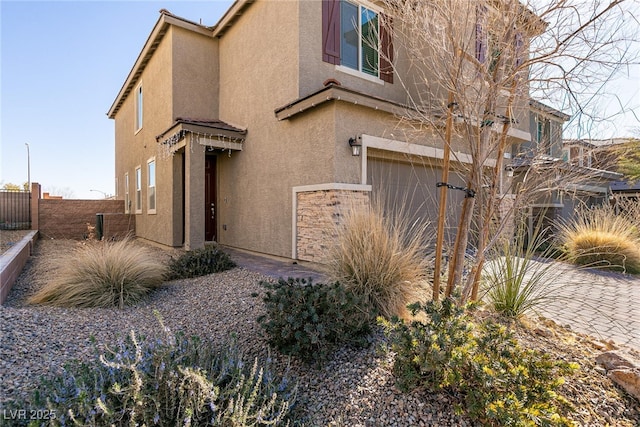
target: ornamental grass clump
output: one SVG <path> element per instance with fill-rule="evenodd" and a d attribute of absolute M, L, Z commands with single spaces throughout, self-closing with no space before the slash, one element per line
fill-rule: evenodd
<path fill-rule="evenodd" d="M 417 301 L 424 301 L 430 294 L 427 273 L 430 261 L 426 255 L 427 224 L 415 222 L 411 223 L 401 211 L 386 216 L 380 203 L 375 202 L 369 207 L 359 209 L 353 208 L 344 213 L 341 224 L 338 228 L 336 242 L 329 255 L 329 262 L 331 279 L 344 285 L 346 289 L 362 298 L 368 306 L 387 318 L 394 316 L 406 317 L 408 313 L 406 306 Z"/>
<path fill-rule="evenodd" d="M 60 268 L 52 279 L 33 295 L 29 299 L 29 303 L 70 307 L 117 307 L 122 308 L 127 305 L 135 304 L 144 298 L 149 292 L 163 283 L 166 269 L 153 253 L 148 249 L 128 238 L 118 241 L 89 242 L 58 260 Z"/>
<path fill-rule="evenodd" d="M 631 216 L 627 214 L 618 214 L 612 206 L 604 205 L 596 207 L 579 209 L 573 219 L 560 224 L 560 230 L 559 239 L 569 260 L 580 265 L 623 272 L 631 274 L 640 274 L 640 237 L 637 231 L 637 225 L 630 220 Z"/>

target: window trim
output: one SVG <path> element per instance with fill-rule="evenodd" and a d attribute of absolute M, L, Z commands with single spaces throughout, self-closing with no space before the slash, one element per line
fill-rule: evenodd
<path fill-rule="evenodd" d="M 136 134 L 143 128 L 144 120 L 144 97 L 143 86 L 141 82 L 136 88 L 135 93 L 135 108 L 134 133 Z"/>
<path fill-rule="evenodd" d="M 131 208 L 131 204 L 129 186 L 130 182 L 129 181 L 129 173 L 125 171 L 124 178 L 124 201 L 125 205 L 124 212 L 129 215 Z"/>
<path fill-rule="evenodd" d="M 156 159 L 157 158 L 153 157 L 147 160 L 147 214 L 156 214 L 157 210 L 157 182 L 156 177 L 157 175 L 156 170 L 157 164 Z M 149 168 L 153 162 L 153 186 L 151 186 L 151 172 Z M 151 205 L 152 187 L 154 200 L 153 207 Z"/>
<path fill-rule="evenodd" d="M 142 172 L 141 167 L 139 164 L 135 169 L 135 204 L 134 208 L 136 214 L 142 214 Z"/>

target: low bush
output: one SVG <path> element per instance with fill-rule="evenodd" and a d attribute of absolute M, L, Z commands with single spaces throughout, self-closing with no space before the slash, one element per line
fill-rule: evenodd
<path fill-rule="evenodd" d="M 169 264 L 167 278 L 171 280 L 196 277 L 224 271 L 234 268 L 236 265 L 227 254 L 214 245 L 208 245 L 203 248 L 189 251 L 177 258 L 172 258 Z"/>
<path fill-rule="evenodd" d="M 637 225 L 631 219 L 631 214 L 618 214 L 612 206 L 606 205 L 592 208 L 579 209 L 572 220 L 560 224 L 560 232 L 559 237 L 568 259 L 576 264 L 634 274 L 640 274 L 640 238 L 637 231 Z"/>
<path fill-rule="evenodd" d="M 289 384 L 286 378 L 276 379 L 267 365 L 260 364 L 257 360 L 246 366 L 235 344 L 218 349 L 195 337 L 187 338 L 181 334 L 167 333 L 164 338 L 153 340 L 140 340 L 132 331 L 128 339 L 120 341 L 116 349 L 99 357 L 99 361 L 90 364 L 77 362 L 66 366 L 63 374 L 42 384 L 35 398 L 35 404 L 56 414 L 56 424 L 64 426 L 80 425 L 103 426 L 115 425 L 178 426 L 213 426 L 284 425 L 295 399 L 296 387 Z"/>
<path fill-rule="evenodd" d="M 410 307 L 414 315 L 421 310 L 426 316 L 426 322 L 414 321 L 408 324 L 398 319 L 387 321 L 381 318 L 390 341 L 392 351 L 396 353 L 393 371 L 400 389 L 409 390 L 420 387 L 435 391 L 444 390 L 460 396 L 467 413 L 475 420 L 483 425 L 533 426 L 537 425 L 564 426 L 572 425 L 560 412 L 569 403 L 555 392 L 564 383 L 563 375 L 567 375 L 577 369 L 577 365 L 561 361 L 553 361 L 546 355 L 536 351 L 524 349 L 515 341 L 505 327 L 491 322 L 474 323 L 463 308 L 456 306 L 449 298 L 441 302 L 430 302 L 423 305 L 415 304 Z"/>
<path fill-rule="evenodd" d="M 337 232 L 337 240 L 329 255 L 329 265 L 331 269 L 331 280 L 341 282 L 349 291 L 362 297 L 381 314 L 388 318 L 395 316 L 406 317 L 406 306 L 411 303 L 425 300 L 430 296 L 427 273 L 430 261 L 425 255 L 426 237 L 427 227 L 418 223 L 410 223 L 402 212 L 385 215 L 380 202 L 375 202 L 367 209 L 352 209 L 344 214 L 342 223 Z"/>
<path fill-rule="evenodd" d="M 371 323 L 375 317 L 368 309 L 362 298 L 349 292 L 340 283 L 326 284 L 313 284 L 311 280 L 289 278 L 288 280 L 281 279 L 276 283 L 260 282 L 267 290 L 265 298 L 266 314 L 257 318 L 268 337 L 269 343 L 283 353 L 297 357 L 307 362 L 322 363 L 337 345 L 342 344 L 364 345 L 368 343 L 367 336 L 371 330 Z"/>
<path fill-rule="evenodd" d="M 79 247 L 59 260 L 60 269 L 46 285 L 29 298 L 29 303 L 52 305 L 67 307 L 121 307 L 138 302 L 150 291 L 163 282 L 166 269 L 150 250 L 128 238 L 113 242 L 105 241 L 88 243 Z"/>

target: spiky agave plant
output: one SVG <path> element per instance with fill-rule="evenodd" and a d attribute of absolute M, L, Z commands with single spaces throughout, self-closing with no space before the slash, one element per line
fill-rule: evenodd
<path fill-rule="evenodd" d="M 513 239 L 502 239 L 501 243 L 496 246 L 490 260 L 485 266 L 482 277 L 488 300 L 495 311 L 507 317 L 518 318 L 547 299 L 552 297 L 550 286 L 558 277 L 560 272 L 550 260 L 557 257 L 552 252 L 556 250 L 550 243 L 551 238 L 540 222 L 532 229 L 530 234 L 524 222 L 519 222 Z"/>

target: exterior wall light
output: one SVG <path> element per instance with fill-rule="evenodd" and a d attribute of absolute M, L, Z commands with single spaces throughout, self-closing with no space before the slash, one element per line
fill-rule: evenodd
<path fill-rule="evenodd" d="M 352 155 L 355 156 L 360 156 L 362 143 L 361 142 L 361 137 L 357 137 L 353 138 L 349 138 L 349 144 L 352 150 Z"/>

